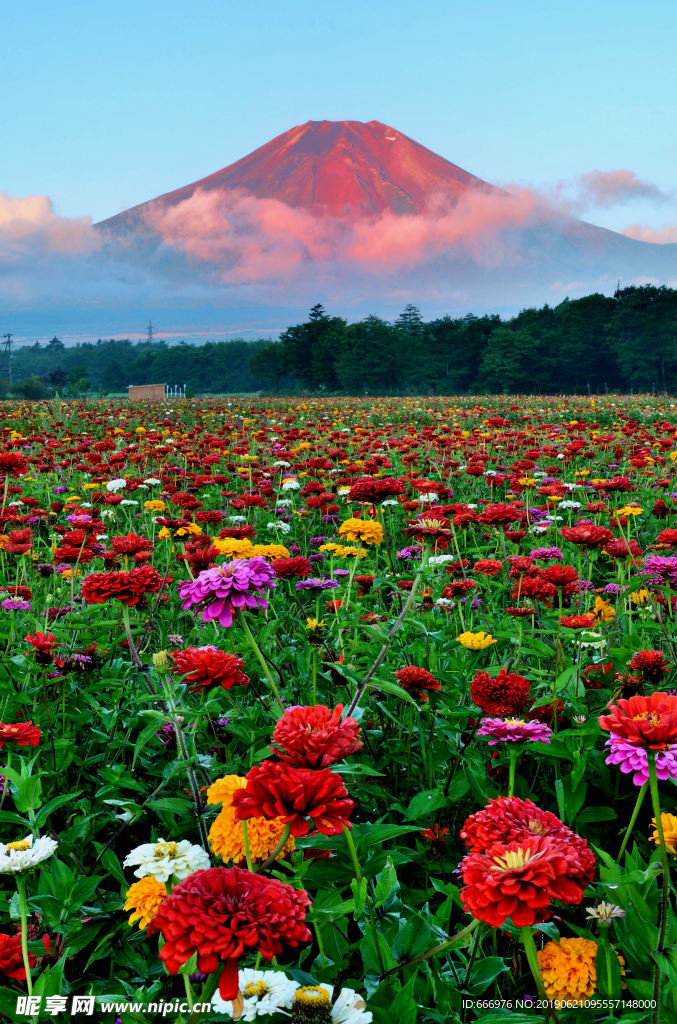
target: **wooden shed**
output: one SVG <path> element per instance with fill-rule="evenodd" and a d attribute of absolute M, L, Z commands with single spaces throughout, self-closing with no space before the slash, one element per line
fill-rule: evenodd
<path fill-rule="evenodd" d="M 131 401 L 146 401 L 155 402 L 164 401 L 166 396 L 166 384 L 150 384 L 146 385 L 130 385 L 128 388 L 128 399 Z"/>

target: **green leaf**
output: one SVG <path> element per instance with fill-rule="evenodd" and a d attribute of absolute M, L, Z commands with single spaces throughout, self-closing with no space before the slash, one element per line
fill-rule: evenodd
<path fill-rule="evenodd" d="M 415 795 L 409 803 L 406 813 L 406 817 L 412 820 L 417 820 L 440 809 L 449 803 L 449 798 L 443 794 L 441 789 L 425 790 Z"/>
<path fill-rule="evenodd" d="M 367 894 L 367 879 L 363 878 L 359 880 L 353 878 L 351 882 L 351 889 L 353 893 L 355 906 L 353 918 L 357 920 L 361 915 L 365 902 Z"/>

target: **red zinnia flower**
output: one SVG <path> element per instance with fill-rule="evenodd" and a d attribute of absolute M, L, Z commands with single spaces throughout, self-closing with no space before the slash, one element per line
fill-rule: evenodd
<path fill-rule="evenodd" d="M 302 556 L 295 556 L 297 557 L 277 559 L 272 562 L 272 566 L 278 578 L 306 577 L 312 573 L 312 565 L 306 557 Z"/>
<path fill-rule="evenodd" d="M 659 533 L 656 539 L 657 543 L 665 544 L 671 546 L 677 546 L 677 529 L 666 528 Z"/>
<path fill-rule="evenodd" d="M 630 557 L 636 558 L 642 554 L 642 550 L 638 542 L 633 539 L 628 541 L 622 538 L 610 540 L 604 547 L 604 552 L 610 556 L 615 558 L 624 559 Z"/>
<path fill-rule="evenodd" d="M 579 904 L 583 896 L 583 888 L 571 879 L 567 851 L 552 837 L 534 836 L 506 844 L 496 843 L 483 852 L 472 852 L 463 859 L 461 865 L 464 887 L 460 893 L 461 903 L 474 917 L 496 927 L 501 927 L 509 916 L 516 927 L 530 926 L 549 917 L 551 899 L 557 899 L 567 904 Z"/>
<path fill-rule="evenodd" d="M 470 692 L 472 700 L 486 715 L 503 717 L 516 715 L 529 703 L 530 683 L 522 676 L 515 673 L 508 673 L 505 669 L 501 669 L 499 673 L 493 678 L 486 672 L 478 671 L 471 682 Z"/>
<path fill-rule="evenodd" d="M 0 976 L 20 981 L 26 980 L 26 974 L 22 954 L 20 934 L 11 935 L 0 932 Z M 35 966 L 36 960 L 34 956 L 29 953 L 29 968 Z"/>
<path fill-rule="evenodd" d="M 472 572 L 478 574 L 489 576 L 493 576 L 498 574 L 503 570 L 503 565 L 501 561 L 497 559 L 479 559 L 473 567 Z"/>
<path fill-rule="evenodd" d="M 37 664 L 51 664 L 54 649 L 61 644 L 51 632 L 44 634 L 36 630 L 36 635 L 28 635 L 24 638 L 34 649 Z"/>
<path fill-rule="evenodd" d="M 128 571 L 104 573 L 93 573 L 82 579 L 81 590 L 82 596 L 87 604 L 102 603 L 110 599 L 116 599 L 130 607 L 136 605 L 141 597 L 147 593 L 156 593 L 165 585 L 165 579 L 152 566 L 144 565 Z"/>
<path fill-rule="evenodd" d="M 582 615 L 562 616 L 560 619 L 560 624 L 568 628 L 577 629 L 592 628 L 595 624 L 595 616 L 591 613 L 580 614 Z"/>
<path fill-rule="evenodd" d="M 442 690 L 441 683 L 429 672 L 424 669 L 411 665 L 394 672 L 396 678 L 402 687 L 414 697 L 425 703 L 428 699 L 423 690 L 436 691 Z"/>
<path fill-rule="evenodd" d="M 565 595 L 567 595 L 578 592 L 578 583 L 580 579 L 576 570 L 572 567 L 564 565 L 550 565 L 539 571 L 542 578 L 552 584 Z"/>
<path fill-rule="evenodd" d="M 0 472 L 10 476 L 18 476 L 23 475 L 28 472 L 28 464 L 25 457 L 19 452 L 13 451 L 0 452 Z"/>
<path fill-rule="evenodd" d="M 129 532 L 125 535 L 116 536 L 111 539 L 111 547 L 112 551 L 119 555 L 135 555 L 141 552 L 153 552 L 153 545 L 151 541 L 141 536 Z"/>
<path fill-rule="evenodd" d="M 310 941 L 312 935 L 305 924 L 305 913 L 310 901 L 307 893 L 277 880 L 236 867 L 230 868 L 218 867 L 194 872 L 176 886 L 161 904 L 148 926 L 148 935 L 160 931 L 165 941 L 159 955 L 170 974 L 175 974 L 196 952 L 198 970 L 211 975 L 224 963 L 218 986 L 223 1000 L 234 1000 L 238 992 L 238 960 L 245 952 L 255 951 L 268 961 L 284 952 L 286 947 Z"/>
<path fill-rule="evenodd" d="M 629 698 L 619 700 L 617 705 L 611 705 L 610 714 L 599 717 L 600 728 L 611 732 L 633 746 L 641 746 L 653 749 L 662 749 L 663 745 L 677 742 L 677 696 L 655 691 L 648 696 L 637 695 Z"/>
<path fill-rule="evenodd" d="M 191 690 L 199 690 L 212 685 L 220 685 L 227 690 L 236 685 L 247 685 L 250 680 L 244 672 L 244 663 L 237 655 L 226 653 L 210 645 L 198 648 L 190 647 L 183 650 L 170 651 L 169 656 L 173 662 L 177 673 L 184 676 L 183 682 L 189 685 Z"/>
<path fill-rule="evenodd" d="M 604 527 L 592 524 L 580 524 L 573 527 L 563 527 L 560 532 L 563 538 L 574 544 L 591 548 L 600 548 L 613 539 L 613 535 L 611 531 Z"/>
<path fill-rule="evenodd" d="M 360 749 L 363 745 L 359 738 L 360 729 L 356 720 L 351 717 L 341 720 L 343 705 L 339 704 L 332 712 L 325 705 L 289 708 L 276 723 L 272 739 L 283 750 L 275 752 L 280 759 L 300 768 L 326 768 Z"/>
<path fill-rule="evenodd" d="M 252 817 L 281 818 L 290 826 L 291 834 L 296 837 L 308 834 L 311 828 L 305 818 L 310 818 L 315 829 L 325 835 L 337 835 L 346 827 L 351 828 L 348 818 L 354 806 L 340 777 L 328 769 L 312 770 L 266 761 L 252 767 L 246 777 L 247 783 L 246 788 L 237 790 L 233 797 L 233 804 L 236 810 L 236 820 L 245 820 Z"/>
<path fill-rule="evenodd" d="M 16 743 L 20 746 L 29 746 L 38 747 L 42 733 L 38 727 L 29 720 L 28 722 L 21 722 L 9 724 L 0 722 L 0 749 L 3 747 L 4 743 L 12 741 Z"/>
<path fill-rule="evenodd" d="M 635 672 L 640 673 L 644 681 L 654 684 L 658 683 L 662 680 L 663 676 L 669 673 L 672 664 L 665 659 L 662 651 L 652 650 L 644 650 L 635 653 L 632 658 L 628 663 L 629 668 Z"/>
<path fill-rule="evenodd" d="M 395 478 L 389 477 L 376 478 L 370 477 L 364 477 L 353 482 L 348 495 L 348 500 L 375 504 L 389 498 L 405 493 L 405 488 L 401 481 Z"/>

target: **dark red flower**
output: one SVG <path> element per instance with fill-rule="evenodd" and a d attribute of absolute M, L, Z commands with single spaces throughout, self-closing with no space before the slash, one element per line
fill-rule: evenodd
<path fill-rule="evenodd" d="M 444 844 L 446 841 L 446 836 L 449 831 L 448 827 L 444 827 L 440 829 L 440 825 L 436 823 L 433 827 L 429 827 L 423 830 L 419 833 L 422 837 L 428 840 L 432 843 Z"/>
<path fill-rule="evenodd" d="M 178 674 L 184 676 L 182 681 L 189 686 L 191 690 L 200 690 L 212 685 L 219 685 L 227 690 L 234 686 L 246 685 L 250 682 L 249 678 L 244 672 L 244 662 L 235 655 L 224 652 L 212 646 L 208 645 L 200 648 L 192 647 L 181 650 L 170 651 L 169 655 Z"/>
<path fill-rule="evenodd" d="M 405 493 L 405 486 L 400 480 L 390 477 L 375 478 L 371 477 L 362 477 L 351 485 L 347 500 L 375 504 L 389 498 L 397 496 Z"/>
<path fill-rule="evenodd" d="M 642 550 L 638 542 L 633 539 L 627 540 L 624 538 L 615 538 L 607 543 L 604 547 L 604 552 L 608 555 L 615 558 L 624 559 L 631 557 L 636 558 L 642 554 Z"/>
<path fill-rule="evenodd" d="M 359 738 L 360 729 L 356 720 L 350 717 L 341 720 L 343 705 L 339 704 L 332 712 L 324 704 L 311 707 L 297 707 L 288 709 L 276 723 L 272 739 L 283 750 L 273 752 L 282 760 L 300 768 L 326 768 L 361 749 L 362 743 Z"/>
<path fill-rule="evenodd" d="M 29 746 L 38 747 L 42 733 L 40 729 L 29 720 L 28 722 L 8 723 L 0 723 L 0 750 L 6 742 L 14 742 L 21 746 Z"/>
<path fill-rule="evenodd" d="M 0 452 L 0 472 L 8 476 L 18 476 L 23 475 L 28 472 L 29 467 L 25 457 L 20 452 L 12 451 Z"/>
<path fill-rule="evenodd" d="M 114 553 L 118 555 L 126 555 L 133 556 L 141 552 L 153 552 L 153 543 L 148 539 L 130 532 L 125 535 L 114 536 L 111 541 L 111 548 Z"/>
<path fill-rule="evenodd" d="M 438 691 L 442 689 L 441 684 L 428 670 L 411 665 L 394 672 L 395 676 L 401 686 L 414 697 L 425 703 L 428 698 L 423 691 Z"/>
<path fill-rule="evenodd" d="M 677 696 L 656 691 L 648 696 L 637 695 L 626 699 L 620 699 L 617 704 L 610 707 L 610 714 L 599 717 L 600 727 L 623 739 L 630 745 L 647 747 L 651 749 L 662 749 L 665 745 L 677 742 Z"/>
<path fill-rule="evenodd" d="M 309 576 L 312 571 L 312 565 L 306 557 L 302 556 L 285 558 L 274 560 L 271 564 L 278 578 L 290 578 L 297 577 L 301 578 Z"/>
<path fill-rule="evenodd" d="M 610 686 L 613 684 L 615 677 L 615 670 L 612 662 L 607 662 L 587 666 L 581 676 L 584 688 L 587 690 L 592 690 Z"/>
<path fill-rule="evenodd" d="M 165 579 L 150 565 L 143 565 L 128 571 L 90 574 L 82 580 L 81 589 L 82 596 L 87 604 L 102 603 L 115 598 L 130 607 L 136 605 L 141 597 L 147 593 L 156 593 L 165 585 Z"/>
<path fill-rule="evenodd" d="M 508 673 L 505 669 L 501 669 L 499 673 L 493 678 L 486 672 L 478 670 L 471 683 L 470 692 L 472 700 L 486 715 L 502 717 L 513 716 L 524 709 L 529 702 L 530 690 L 530 683 L 521 675 L 514 673 Z"/>
<path fill-rule="evenodd" d="M 592 548 L 600 548 L 613 539 L 613 533 L 607 528 L 592 524 L 580 524 L 573 527 L 563 527 L 560 532 L 564 539 L 574 544 L 585 547 Z"/>
<path fill-rule="evenodd" d="M 282 954 L 286 947 L 294 947 L 311 940 L 311 934 L 305 924 L 306 909 L 310 904 L 308 894 L 276 879 L 235 867 L 231 868 L 217 867 L 195 872 L 175 886 L 148 925 L 148 935 L 160 931 L 165 941 L 159 955 L 170 974 L 175 974 L 196 953 L 198 971 L 211 975 L 223 965 L 218 991 L 224 1000 L 234 1000 L 238 992 L 238 961 L 246 952 L 258 952 L 267 962 Z"/>
<path fill-rule="evenodd" d="M 306 819 L 310 818 L 315 829 L 325 835 L 337 835 L 346 827 L 351 828 L 348 818 L 354 806 L 340 777 L 328 769 L 312 770 L 270 761 L 265 761 L 249 770 L 246 788 L 238 790 L 233 794 L 233 804 L 236 810 L 236 820 L 245 820 L 252 817 L 281 818 L 290 826 L 291 834 L 298 837 L 309 833 L 310 827 Z"/>
<path fill-rule="evenodd" d="M 12 935 L 0 932 L 0 975 L 15 980 L 22 981 L 26 979 L 26 974 L 23 960 L 20 935 L 16 934 Z M 29 953 L 29 968 L 35 966 L 36 960 L 34 956 Z"/>
<path fill-rule="evenodd" d="M 643 650 L 635 653 L 632 658 L 628 663 L 629 668 L 635 672 L 640 674 L 643 680 L 652 684 L 656 684 L 660 683 L 664 676 L 668 674 L 671 668 L 671 663 L 667 661 L 661 651 L 653 650 Z"/>

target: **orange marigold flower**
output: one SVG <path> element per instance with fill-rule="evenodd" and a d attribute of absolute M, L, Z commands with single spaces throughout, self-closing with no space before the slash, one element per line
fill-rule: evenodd
<path fill-rule="evenodd" d="M 242 821 L 236 821 L 233 803 L 233 796 L 235 792 L 246 787 L 247 778 L 231 775 L 217 780 L 207 790 L 207 804 L 222 804 L 222 809 L 211 827 L 208 838 L 211 849 L 225 862 L 230 861 L 238 865 L 246 862 L 243 825 Z M 281 838 L 285 825 L 284 818 L 267 819 L 254 817 L 247 821 L 247 833 L 251 860 L 254 863 L 266 861 L 276 848 Z M 292 853 L 295 845 L 294 837 L 290 836 L 276 859 L 280 860 Z"/>
<path fill-rule="evenodd" d="M 166 884 L 157 880 L 153 875 L 148 875 L 130 886 L 127 892 L 124 909 L 134 911 L 129 919 L 130 926 L 138 920 L 140 929 L 145 929 L 154 916 L 167 895 Z"/>
<path fill-rule="evenodd" d="M 542 950 L 537 951 L 538 964 L 548 998 L 554 1001 L 572 1001 L 577 1005 L 581 1005 L 596 992 L 596 975 L 595 962 L 598 944 L 586 938 L 563 938 L 558 941 L 548 942 Z M 624 965 L 624 959 L 617 954 L 622 971 Z"/>

